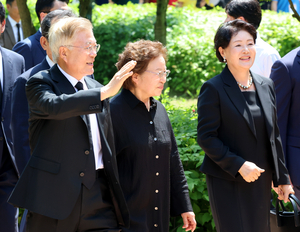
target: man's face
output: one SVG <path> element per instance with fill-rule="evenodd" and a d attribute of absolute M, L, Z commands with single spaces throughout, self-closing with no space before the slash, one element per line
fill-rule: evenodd
<path fill-rule="evenodd" d="M 67 69 L 66 71 L 72 76 L 79 80 L 84 76 L 93 74 L 94 70 L 93 66 L 95 58 L 97 54 L 96 50 L 89 51 L 87 48 L 90 46 L 96 46 L 96 40 L 91 30 L 84 30 L 79 32 L 74 35 L 74 39 L 72 44 L 68 44 L 66 47 L 64 60 L 66 64 Z"/>
<path fill-rule="evenodd" d="M 4 32 L 5 28 L 5 22 L 6 24 L 5 18 L 2 23 L 0 25 L 0 34 L 2 34 Z"/>
<path fill-rule="evenodd" d="M 6 7 L 7 5 L 7 9 L 11 18 L 12 18 L 17 22 L 19 22 L 20 18 L 19 12 L 16 0 L 12 2 L 11 5 L 7 4 Z"/>
<path fill-rule="evenodd" d="M 62 2 L 62 1 L 55 0 L 53 4 L 53 6 L 50 10 L 50 12 L 58 9 L 66 10 L 70 9 L 69 8 L 66 2 Z M 42 20 L 46 17 L 47 13 L 43 12 L 41 12 L 40 15 L 40 22 L 42 22 Z"/>

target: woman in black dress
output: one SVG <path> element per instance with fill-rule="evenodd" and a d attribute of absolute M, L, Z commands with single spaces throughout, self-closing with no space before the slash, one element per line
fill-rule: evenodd
<path fill-rule="evenodd" d="M 130 218 L 130 229 L 123 228 L 123 232 L 165 232 L 169 231 L 169 221 L 170 213 L 174 216 L 181 215 L 184 222 L 184 229 L 194 231 L 196 227 L 195 216 L 190 202 L 188 188 L 180 158 L 178 152 L 176 142 L 170 122 L 165 109 L 161 103 L 152 97 L 161 94 L 169 72 L 166 68 L 166 49 L 161 43 L 149 41 L 141 40 L 134 43 L 128 43 L 123 53 L 119 55 L 119 60 L 116 68 L 121 69 L 129 60 L 135 60 L 137 63 L 133 70 L 133 75 L 123 83 L 123 89 L 120 94 L 113 98 L 110 105 L 116 146 L 116 150 L 120 182 L 129 208 Z"/>
<path fill-rule="evenodd" d="M 293 192 L 289 182 L 289 176 L 285 164 L 277 123 L 274 86 L 271 80 L 250 72 L 250 68 L 254 61 L 256 53 L 255 49 L 256 31 L 252 25 L 239 19 L 222 24 L 219 28 L 214 38 L 216 53 L 219 60 L 228 63 L 222 72 L 202 85 L 198 101 L 198 143 L 205 152 L 205 157 L 200 169 L 206 176 L 211 207 L 216 227 L 218 232 L 269 232 L 270 191 L 272 181 L 279 190 L 279 199 L 288 200 L 288 195 Z"/>

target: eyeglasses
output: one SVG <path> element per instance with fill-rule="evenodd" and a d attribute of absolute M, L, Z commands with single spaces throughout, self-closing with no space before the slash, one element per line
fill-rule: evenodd
<path fill-rule="evenodd" d="M 90 54 L 93 50 L 94 51 L 97 53 L 100 49 L 101 45 L 99 44 L 95 44 L 97 45 L 91 45 L 87 47 L 78 46 L 68 45 L 63 45 L 63 47 L 69 47 L 82 48 L 89 52 Z"/>
<path fill-rule="evenodd" d="M 170 73 L 170 70 L 155 72 L 146 70 L 146 72 L 149 72 L 157 75 L 161 78 L 166 77 L 168 77 Z"/>

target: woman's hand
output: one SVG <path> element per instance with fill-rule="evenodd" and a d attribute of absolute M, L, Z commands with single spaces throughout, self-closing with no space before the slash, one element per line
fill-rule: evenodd
<path fill-rule="evenodd" d="M 112 96 L 113 96 L 118 93 L 118 92 L 122 86 L 125 80 L 133 74 L 133 72 L 131 71 L 135 66 L 136 65 L 136 61 L 132 60 L 128 62 L 114 75 L 114 76 L 107 85 L 103 86 L 100 91 L 101 91 L 101 101 Z"/>
<path fill-rule="evenodd" d="M 188 231 L 191 230 L 192 232 L 196 229 L 196 225 L 195 216 L 194 212 L 185 212 L 187 213 L 182 213 L 181 216 L 183 220 L 184 225 L 183 226 L 182 228 L 186 230 L 184 231 Z"/>
<path fill-rule="evenodd" d="M 279 185 L 278 188 L 278 193 L 277 191 L 279 201 L 280 200 L 284 200 L 285 203 L 289 202 L 288 201 L 289 194 L 295 194 L 295 193 L 291 185 Z"/>
<path fill-rule="evenodd" d="M 260 168 L 253 163 L 248 161 L 246 161 L 241 167 L 238 172 L 240 173 L 243 178 L 246 182 L 252 182 L 256 181 L 265 170 Z"/>

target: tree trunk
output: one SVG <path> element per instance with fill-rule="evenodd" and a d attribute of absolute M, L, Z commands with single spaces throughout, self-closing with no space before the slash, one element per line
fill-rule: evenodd
<path fill-rule="evenodd" d="M 79 14 L 81 17 L 88 18 L 90 21 L 92 16 L 92 15 L 91 11 L 92 13 L 92 0 L 79 0 L 80 4 L 79 5 Z"/>
<path fill-rule="evenodd" d="M 165 45 L 166 45 L 167 41 L 166 40 L 166 26 L 167 28 L 166 21 L 166 17 L 168 2 L 168 0 L 157 0 L 157 7 L 156 20 L 154 30 L 155 36 L 155 40 L 159 41 Z"/>
<path fill-rule="evenodd" d="M 292 0 L 289 0 L 289 2 L 292 12 L 293 10 L 293 15 L 292 16 L 298 20 L 300 23 L 300 17 L 298 13 L 295 8 L 293 3 Z"/>
<path fill-rule="evenodd" d="M 34 27 L 32 22 L 31 17 L 27 4 L 27 0 L 17 0 L 17 3 L 21 19 L 22 23 L 22 27 L 24 36 L 24 38 L 26 38 L 31 35 L 35 33 L 36 31 Z"/>

